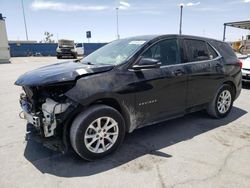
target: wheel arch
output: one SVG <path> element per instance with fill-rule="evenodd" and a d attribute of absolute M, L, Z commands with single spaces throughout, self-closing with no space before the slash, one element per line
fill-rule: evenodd
<path fill-rule="evenodd" d="M 93 105 L 100 104 L 106 105 L 111 107 L 117 110 L 121 114 L 124 119 L 126 128 L 126 132 L 129 132 L 130 126 L 131 125 L 129 113 L 123 105 L 119 103 L 117 99 L 111 98 L 101 98 L 99 99 L 94 100 L 96 101 L 91 102 L 87 105 L 84 106 L 80 104 L 77 107 L 72 113 L 65 123 L 64 122 L 63 135 L 63 142 L 67 149 L 71 147 L 69 141 L 69 132 L 72 125 L 72 123 L 79 113 L 80 113 L 86 109 Z"/>
<path fill-rule="evenodd" d="M 123 105 L 124 104 L 120 104 L 117 99 L 111 98 L 100 98 L 102 99 L 98 99 L 93 102 L 89 104 L 87 108 L 90 106 L 97 104 L 101 104 L 109 106 L 115 109 L 121 114 L 124 119 L 126 128 L 126 132 L 129 132 L 130 124 L 130 120 L 129 113 Z"/>
<path fill-rule="evenodd" d="M 225 84 L 230 85 L 233 89 L 233 97 L 235 101 L 236 91 L 237 93 L 236 88 L 236 87 L 233 81 L 226 81 L 222 83 Z"/>

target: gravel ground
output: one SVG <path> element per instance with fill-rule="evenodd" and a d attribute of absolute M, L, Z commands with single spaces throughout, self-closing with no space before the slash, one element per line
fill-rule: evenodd
<path fill-rule="evenodd" d="M 80 159 L 73 153 L 62 154 L 51 151 L 32 141 L 26 142 L 24 138 L 25 134 L 25 121 L 20 119 L 17 114 L 21 111 L 18 100 L 21 89 L 13 84 L 19 75 L 29 70 L 59 61 L 53 57 L 31 57 L 27 58 L 11 58 L 11 64 L 0 64 L 0 130 L 1 134 L 0 141 L 0 188 L 23 187 L 27 188 L 54 187 L 105 187 L 109 188 L 136 187 L 203 187 L 236 187 L 245 188 L 250 187 L 250 117 L 248 113 L 250 109 L 250 86 L 245 86 L 240 96 L 235 103 L 231 113 L 227 118 L 220 120 L 212 119 L 203 112 L 194 113 L 181 118 L 169 121 L 160 125 L 156 125 L 137 130 L 127 136 L 123 145 L 116 153 L 104 159 L 94 162 L 87 162 Z"/>

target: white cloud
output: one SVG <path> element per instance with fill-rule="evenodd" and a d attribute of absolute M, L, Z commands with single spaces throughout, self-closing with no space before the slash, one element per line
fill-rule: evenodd
<path fill-rule="evenodd" d="M 183 6 L 183 7 L 187 6 L 188 7 L 200 5 L 202 3 L 198 2 L 194 3 L 195 2 L 190 2 L 186 3 L 187 4 L 183 3 L 179 4 L 179 6 Z"/>
<path fill-rule="evenodd" d="M 119 9 L 124 10 L 128 9 L 130 6 L 130 4 L 124 1 L 120 1 L 119 4 Z"/>
<path fill-rule="evenodd" d="M 121 0 L 120 5 L 128 7 L 130 7 L 130 4 L 126 2 L 122 1 Z"/>
<path fill-rule="evenodd" d="M 119 5 L 119 9 L 124 10 L 128 9 L 128 7 L 120 6 Z"/>
<path fill-rule="evenodd" d="M 96 11 L 105 10 L 109 8 L 106 6 L 91 6 L 80 4 L 64 3 L 53 1 L 48 1 L 36 0 L 31 3 L 31 8 L 34 10 L 47 10 L 64 11 L 88 11 L 86 10 Z"/>
<path fill-rule="evenodd" d="M 233 1 L 229 1 L 228 4 L 234 5 L 235 4 L 250 3 L 250 0 L 231 0 Z"/>
<path fill-rule="evenodd" d="M 195 6 L 200 5 L 200 2 L 192 3 L 194 2 L 190 2 L 185 5 L 187 6 Z"/>

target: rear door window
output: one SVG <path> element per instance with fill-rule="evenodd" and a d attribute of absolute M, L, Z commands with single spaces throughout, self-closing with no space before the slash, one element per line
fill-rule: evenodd
<path fill-rule="evenodd" d="M 208 50 L 207 45 L 205 41 L 189 39 L 186 39 L 184 40 L 186 45 L 187 50 L 188 61 L 191 62 L 201 61 L 208 60 L 210 59 L 210 55 Z"/>

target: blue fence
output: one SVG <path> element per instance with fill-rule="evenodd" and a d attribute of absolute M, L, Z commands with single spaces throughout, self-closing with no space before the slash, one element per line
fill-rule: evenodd
<path fill-rule="evenodd" d="M 22 57 L 36 55 L 41 54 L 39 55 L 46 56 L 56 56 L 56 53 L 57 43 L 11 43 L 9 44 L 10 48 L 10 51 L 11 57 Z"/>
<path fill-rule="evenodd" d="M 84 43 L 83 46 L 84 50 L 84 54 L 85 56 L 88 55 L 101 47 L 107 44 L 108 43 Z"/>
<path fill-rule="evenodd" d="M 56 56 L 56 49 L 58 45 L 57 43 L 10 43 L 9 45 L 10 47 L 10 51 L 11 57 L 22 57 L 39 55 L 46 56 Z M 108 43 L 84 43 L 83 45 L 84 51 L 84 55 L 88 55 L 96 50 L 101 47 L 107 44 Z"/>

